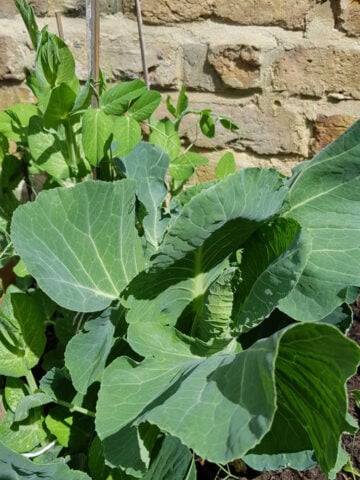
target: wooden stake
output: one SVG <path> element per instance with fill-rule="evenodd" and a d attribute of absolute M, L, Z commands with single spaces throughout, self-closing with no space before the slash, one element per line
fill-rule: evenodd
<path fill-rule="evenodd" d="M 142 14 L 141 9 L 140 0 L 135 0 L 137 14 L 137 18 L 139 37 L 140 46 L 141 54 L 142 64 L 144 79 L 145 82 L 149 91 L 150 88 L 150 82 L 149 78 L 147 65 L 146 58 L 145 44 L 144 40 L 143 29 Z"/>
<path fill-rule="evenodd" d="M 63 28 L 61 18 L 61 14 L 59 11 L 55 11 L 55 15 L 57 26 L 59 36 L 63 41 L 65 40 Z"/>
<path fill-rule="evenodd" d="M 98 92 L 99 84 L 99 60 L 100 56 L 99 52 L 100 36 L 100 21 L 97 0 L 86 0 L 86 12 L 87 46 L 88 73 L 88 77 L 92 79 L 95 85 L 96 92 Z M 99 105 L 98 96 L 95 91 L 92 96 L 91 104 L 92 108 L 98 108 Z M 100 174 L 99 167 L 92 167 L 92 177 L 95 181 L 100 178 Z"/>
<path fill-rule="evenodd" d="M 100 25 L 99 12 L 97 2 L 97 0 L 86 0 L 86 14 L 87 36 L 87 48 L 88 70 L 88 75 L 94 82 L 96 86 L 98 86 L 99 78 L 99 55 L 100 33 Z M 92 108 L 98 108 L 98 97 L 94 94 L 92 98 Z"/>

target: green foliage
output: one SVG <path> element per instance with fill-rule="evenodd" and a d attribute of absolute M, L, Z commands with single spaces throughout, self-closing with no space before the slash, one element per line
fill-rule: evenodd
<path fill-rule="evenodd" d="M 358 210 L 351 210 L 360 197 L 358 183 L 354 182 L 355 164 L 343 151 L 344 142 L 339 141 L 292 177 L 286 180 L 274 170 L 245 169 L 190 192 L 186 201 L 175 197 L 173 209 L 164 210 L 163 202 L 167 194 L 165 177 L 170 158 L 151 144 L 141 143 L 130 155 L 119 160 L 117 167 L 125 178 L 114 183 L 86 182 L 69 190 L 58 189 L 40 193 L 36 201 L 17 208 L 12 221 L 12 240 L 17 251 L 42 289 L 60 305 L 81 312 L 95 312 L 65 348 L 65 365 L 71 376 L 66 379 L 60 371 L 41 383 L 41 391 L 72 411 L 86 408 L 86 397 L 100 385 L 95 416 L 95 427 L 108 466 L 131 477 L 146 478 L 153 465 L 157 437 L 174 436 L 200 456 L 223 464 L 241 457 L 257 467 L 318 464 L 332 476 L 340 454 L 339 441 L 342 431 L 353 432 L 355 428 L 347 413 L 346 379 L 355 371 L 360 359 L 359 348 L 334 325 L 345 320 L 338 312 L 344 300 L 332 286 L 331 303 L 334 314 L 319 317 L 317 304 L 304 300 L 303 309 L 308 315 L 299 324 L 275 325 L 279 307 L 282 311 L 321 249 L 312 249 L 317 233 L 307 219 L 314 214 L 312 203 L 336 189 L 341 198 L 327 196 L 321 204 L 321 219 L 315 224 L 324 228 L 328 217 L 327 244 L 336 245 L 337 232 L 335 218 L 351 211 L 352 226 L 356 230 L 359 221 Z M 360 283 L 359 273 L 351 266 L 340 269 L 338 258 L 345 251 L 343 245 L 327 259 L 338 269 L 337 287 L 340 292 Z M 293 206 L 301 178 L 311 174 L 316 180 L 327 162 L 329 166 L 316 195 L 315 188 L 301 189 L 301 216 Z M 351 151 L 357 148 L 359 122 L 345 134 L 346 144 Z M 64 444 L 72 430 L 57 430 L 57 423 L 49 417 L 45 424 Z M 332 284 L 332 269 L 319 272 L 323 287 Z M 342 184 L 338 185 L 338 168 L 331 170 L 335 157 L 342 160 Z M 270 316 L 274 317 L 272 331 L 260 333 L 262 324 Z M 244 333 L 257 330 L 259 341 L 245 342 Z M 56 392 L 64 381 L 69 384 L 67 398 Z M 307 275 L 310 290 L 318 289 L 318 279 Z M 356 235 L 347 240 L 356 259 L 353 243 Z M 114 303 L 114 307 L 98 316 L 98 311 Z"/>
<path fill-rule="evenodd" d="M 360 282 L 358 233 L 360 229 L 360 121 L 316 157 L 295 170 L 292 178 L 285 178 L 273 169 L 235 169 L 235 159 L 229 152 L 218 162 L 216 180 L 184 189 L 184 183 L 206 159 L 189 149 L 183 150 L 179 131 L 183 117 L 196 114 L 202 133 L 212 138 L 217 123 L 232 131 L 238 128 L 227 118 L 216 116 L 211 110 L 191 111 L 184 86 L 174 106 L 169 97 L 165 102 L 172 118 L 155 120 L 153 113 L 160 101 L 159 93 L 148 91 L 142 81 L 134 80 L 98 90 L 99 108 L 89 109 L 94 86 L 89 82 L 81 88 L 75 76 L 73 57 L 64 43 L 45 29 L 40 32 L 26 2 L 16 1 L 37 49 L 35 68 L 28 81 L 38 99 L 37 105 L 17 105 L 0 114 L 1 266 L 13 259 L 16 286 L 8 287 L 0 308 L 0 478 L 21 478 L 119 480 L 196 480 L 195 455 L 223 465 L 240 458 L 255 469 L 306 468 L 317 464 L 331 479 L 347 460 L 339 442 L 343 432 L 355 433 L 357 425 L 347 412 L 348 400 L 345 384 L 360 363 L 360 348 L 345 336 L 352 320 L 348 302 L 355 298 Z M 21 203 L 14 191 L 23 178 L 30 197 L 34 190 L 31 178 L 41 172 L 46 177 L 42 190 L 32 202 Z M 149 142 L 142 141 L 141 122 L 148 120 Z M 9 139 L 17 144 L 17 156 L 8 153 Z M 97 181 L 90 179 L 95 168 Z"/>

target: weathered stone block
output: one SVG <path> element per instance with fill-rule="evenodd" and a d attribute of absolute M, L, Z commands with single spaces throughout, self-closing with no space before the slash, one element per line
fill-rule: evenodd
<path fill-rule="evenodd" d="M 14 104 L 19 103 L 27 103 L 35 101 L 35 99 L 30 90 L 27 86 L 23 85 L 7 85 L 2 83 L 0 93 L 0 111 L 2 111 Z"/>
<path fill-rule="evenodd" d="M 314 137 L 311 143 L 312 149 L 315 153 L 325 148 L 329 144 L 335 140 L 348 128 L 358 119 L 354 116 L 346 115 L 333 115 L 329 116 L 323 115 L 318 115 L 315 122 L 314 127 Z"/>
<path fill-rule="evenodd" d="M 142 0 L 141 5 L 143 19 L 145 23 L 154 24 L 160 24 L 182 22 L 186 22 L 208 17 L 212 15 L 214 0 Z M 125 15 L 135 15 L 134 0 L 123 0 L 123 7 Z"/>
<path fill-rule="evenodd" d="M 234 156 L 237 170 L 238 169 L 253 167 L 260 168 L 275 168 L 281 173 L 286 176 L 291 176 L 291 170 L 304 158 L 292 156 L 279 158 L 268 156 L 264 157 L 246 152 L 240 152 L 229 149 L 223 149 L 225 150 L 211 151 L 198 151 L 210 160 L 208 165 L 201 165 L 196 168 L 197 175 L 190 179 L 190 183 L 194 183 L 208 181 L 216 178 L 216 166 L 223 155 L 228 152 L 232 152 Z"/>
<path fill-rule="evenodd" d="M 215 0 L 214 13 L 219 19 L 243 25 L 277 25 L 289 29 L 304 29 L 306 16 L 313 2 L 310 0 L 271 0 Z"/>
<path fill-rule="evenodd" d="M 176 0 L 142 0 L 142 12 L 145 23 L 158 24 L 193 21 L 195 20 L 209 18 L 213 16 L 222 21 L 226 21 L 242 25 L 276 25 L 290 29 L 304 29 L 306 16 L 313 3 L 313 0 L 289 0 L 285 2 L 282 0 L 274 0 L 271 2 L 265 0 L 186 0 L 182 1 Z M 135 11 L 133 0 L 123 0 L 123 7 L 125 15 L 134 15 Z"/>
<path fill-rule="evenodd" d="M 105 16 L 101 18 L 100 41 L 100 65 L 106 77 L 111 81 L 122 81 L 134 79 L 142 75 L 142 67 L 138 32 L 136 23 L 118 14 L 114 16 Z M 145 26 L 146 56 L 152 85 L 164 88 L 177 88 L 181 83 L 182 76 L 181 43 L 182 39 L 188 40 L 182 31 L 175 28 L 175 32 L 171 29 L 163 27 L 151 27 Z M 66 42 L 74 55 L 76 62 L 76 71 L 80 79 L 84 81 L 87 77 L 86 19 L 63 17 L 63 26 Z M 49 26 L 50 31 L 57 32 L 55 18 L 49 18 L 46 22 Z"/>
<path fill-rule="evenodd" d="M 29 62 L 33 57 L 28 46 L 26 37 L 23 31 L 17 31 L 5 29 L 0 34 L 0 43 L 1 47 L 0 52 L 0 80 L 22 81 L 26 78 L 25 71 L 25 67 L 29 66 Z M 10 25 L 13 27 L 14 23 L 10 21 L 4 25 Z"/>
<path fill-rule="evenodd" d="M 86 13 L 86 0 L 48 0 L 49 4 L 49 14 L 54 15 L 55 11 L 59 11 L 65 15 L 77 17 L 85 17 Z M 98 0 L 97 5 L 98 3 L 99 13 L 110 14 L 116 13 L 122 10 L 122 0 Z"/>
<path fill-rule="evenodd" d="M 0 18 L 10 18 L 18 14 L 18 11 L 15 5 L 14 0 L 1 0 L 0 7 Z M 35 14 L 38 16 L 43 16 L 47 14 L 48 10 L 48 0 L 30 0 L 29 3 L 34 9 Z"/>
<path fill-rule="evenodd" d="M 219 76 L 226 87 L 237 89 L 248 89 L 255 88 L 260 86 L 260 50 L 250 45 L 233 45 L 214 47 L 209 54 L 208 60 Z"/>
<path fill-rule="evenodd" d="M 209 46 L 207 44 L 191 42 L 183 44 L 182 48 L 183 52 L 183 66 L 184 70 L 183 75 L 183 81 L 187 88 L 203 91 L 211 91 L 220 90 L 222 86 L 218 76 L 209 62 L 208 59 Z"/>
<path fill-rule="evenodd" d="M 360 36 L 360 0 L 338 0 L 338 15 L 337 22 L 339 27 L 343 30 L 349 35 L 354 36 Z"/>
<path fill-rule="evenodd" d="M 101 32 L 101 62 L 104 69 L 114 80 L 128 80 L 142 75 L 142 66 L 137 26 L 136 23 L 119 15 L 115 17 L 104 17 Z M 182 39 L 187 40 L 183 32 L 164 27 L 145 27 L 144 32 L 146 48 L 146 56 L 150 79 L 153 85 L 163 88 L 177 88 L 181 82 L 182 75 L 181 60 L 182 53 L 181 48 Z M 121 21 L 121 28 L 118 27 Z"/>
<path fill-rule="evenodd" d="M 276 98 L 263 99 L 259 96 L 242 100 L 228 99 L 220 97 L 215 97 L 210 94 L 193 94 L 189 92 L 189 104 L 192 109 L 197 110 L 208 108 L 212 109 L 215 114 L 225 116 L 233 120 L 239 127 L 239 132 L 230 132 L 222 127 L 218 122 L 216 126 L 216 137 L 210 139 L 202 135 L 197 124 L 198 117 L 186 116 L 182 125 L 182 130 L 186 137 L 198 147 L 208 149 L 218 149 L 231 147 L 239 151 L 249 152 L 261 155 L 283 155 L 307 157 L 309 153 L 310 132 L 307 127 L 306 118 L 295 108 L 288 107 Z"/>
<path fill-rule="evenodd" d="M 273 71 L 273 86 L 276 91 L 287 91 L 291 94 L 296 94 L 315 97 L 320 97 L 326 94 L 342 94 L 356 99 L 360 99 L 360 70 L 353 67 L 360 63 L 360 51 L 355 45 L 352 49 L 336 47 L 310 47 L 298 46 L 284 52 L 282 57 L 275 65 Z"/>
<path fill-rule="evenodd" d="M 13 0 L 3 0 L 0 4 L 0 18 L 7 18 L 15 16 L 18 12 Z"/>

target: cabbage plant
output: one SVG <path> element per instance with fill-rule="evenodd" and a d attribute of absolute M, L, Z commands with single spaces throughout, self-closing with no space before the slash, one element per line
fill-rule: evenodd
<path fill-rule="evenodd" d="M 123 179 L 112 182 L 87 181 L 70 188 L 58 188 L 41 192 L 34 202 L 18 206 L 12 218 L 11 239 L 23 265 L 39 287 L 24 293 L 11 290 L 1 308 L 1 374 L 13 379 L 8 385 L 9 425 L 25 424 L 38 432 L 36 448 L 55 438 L 57 450 L 42 472 L 60 468 L 55 459 L 68 454 L 71 460 L 60 476 L 45 477 L 111 479 L 196 479 L 194 455 L 222 465 L 239 458 L 255 469 L 308 468 L 317 464 L 331 479 L 347 460 L 340 443 L 343 432 L 355 433 L 357 425 L 347 412 L 346 380 L 355 372 L 360 359 L 360 348 L 345 335 L 353 319 L 348 304 L 356 298 L 360 281 L 360 121 L 311 160 L 300 165 L 288 179 L 272 169 L 245 168 L 218 180 L 196 185 L 169 199 L 166 177 L 170 159 L 159 147 L 141 141 L 128 155 L 117 158 L 115 164 Z M 31 372 L 44 352 L 44 316 L 58 312 L 55 328 L 63 343 L 63 352 L 56 360 L 47 358 L 46 373 L 39 379 Z M 0 461 L 20 472 L 22 459 L 0 428 Z M 28 386 L 19 393 L 18 378 L 26 376 Z M 40 466 L 26 459 L 28 471 L 38 472 Z M 69 334 L 74 316 L 81 321 Z"/>

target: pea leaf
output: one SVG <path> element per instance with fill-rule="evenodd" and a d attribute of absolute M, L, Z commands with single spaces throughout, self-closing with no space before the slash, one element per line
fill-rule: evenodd
<path fill-rule="evenodd" d="M 221 158 L 218 163 L 215 170 L 216 176 L 216 178 L 221 179 L 235 172 L 236 168 L 236 166 L 234 156 L 232 152 L 226 152 Z"/>

